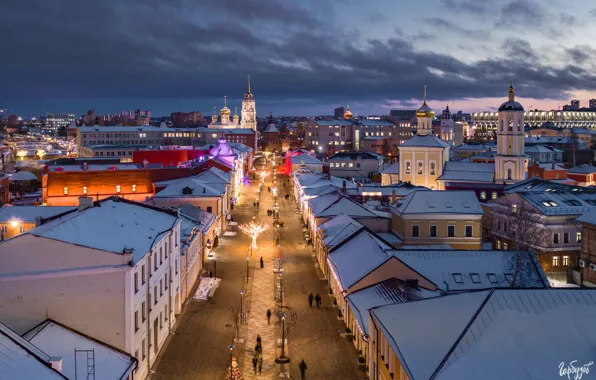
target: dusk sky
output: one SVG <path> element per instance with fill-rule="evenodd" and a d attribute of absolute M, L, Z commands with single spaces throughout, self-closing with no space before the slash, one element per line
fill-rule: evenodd
<path fill-rule="evenodd" d="M 223 106 L 223 96 L 228 95 L 228 107 L 239 106 L 246 87 L 246 75 L 251 75 L 258 115 L 306 115 L 331 114 L 333 107 L 349 104 L 355 115 L 384 114 L 395 108 L 418 108 L 424 83 L 428 86 L 429 103 L 438 113 L 448 102 L 452 111 L 495 110 L 505 99 L 510 79 L 515 83 L 517 97 L 526 109 L 556 109 L 577 97 L 585 107 L 589 98 L 596 98 L 596 2 L 587 0 L 422 0 L 418 1 L 378 0 L 100 0 L 4 0 L 0 28 L 0 106 L 15 114 L 33 116 L 50 112 L 71 112 L 79 114 L 94 107 L 100 115 L 138 108 L 151 110 L 153 116 L 169 115 L 173 111 L 200 111 L 207 115 Z"/>

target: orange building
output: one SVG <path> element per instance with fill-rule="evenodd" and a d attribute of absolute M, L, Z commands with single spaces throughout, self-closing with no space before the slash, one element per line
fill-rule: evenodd
<path fill-rule="evenodd" d="M 535 163 L 528 167 L 528 178 L 532 178 L 536 177 L 541 178 L 547 180 L 553 180 L 564 181 L 564 183 L 573 185 L 577 185 L 577 181 L 568 177 L 568 170 L 554 163 L 542 164 Z"/>

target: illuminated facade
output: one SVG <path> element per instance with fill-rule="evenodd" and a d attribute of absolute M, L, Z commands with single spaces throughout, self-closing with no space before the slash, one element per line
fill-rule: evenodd
<path fill-rule="evenodd" d="M 254 97 L 251 92 L 250 83 L 250 77 L 248 77 L 248 86 L 247 91 L 244 95 L 244 98 L 242 102 L 241 116 L 241 128 L 250 129 L 256 132 L 256 105 Z"/>
<path fill-rule="evenodd" d="M 527 159 L 524 152 L 525 147 L 524 138 L 524 110 L 522 105 L 515 101 L 514 87 L 510 84 L 508 101 L 499 106 L 498 115 L 497 148 L 498 154 L 495 161 L 495 182 L 499 183 L 503 182 L 507 183 L 511 183 L 524 180 L 526 176 Z"/>

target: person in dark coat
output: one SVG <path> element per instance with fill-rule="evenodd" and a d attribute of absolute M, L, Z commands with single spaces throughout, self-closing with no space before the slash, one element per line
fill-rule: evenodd
<path fill-rule="evenodd" d="M 256 356 L 253 356 L 252 361 L 254 373 L 256 376 L 257 368 L 257 363 L 258 361 Z"/>
<path fill-rule="evenodd" d="M 260 346 L 261 344 L 262 339 L 261 338 L 259 334 L 256 339 L 258 345 Z"/>
<path fill-rule="evenodd" d="M 263 360 L 262 356 L 260 357 L 259 357 L 257 361 L 258 365 L 258 369 L 260 375 L 262 371 Z"/>
<path fill-rule="evenodd" d="M 256 202 L 253 202 L 253 207 L 256 207 Z"/>
<path fill-rule="evenodd" d="M 270 309 L 268 309 L 266 314 L 268 323 L 268 325 L 270 324 L 271 314 L 271 313 Z"/>
<path fill-rule="evenodd" d="M 261 344 L 257 343 L 257 345 L 255 347 L 255 351 L 257 355 L 263 354 L 262 353 L 262 348 Z"/>
<path fill-rule="evenodd" d="M 300 364 L 299 362 L 299 367 L 301 375 L 301 379 L 304 380 L 305 378 L 305 373 L 307 369 L 307 366 L 304 360 L 301 360 Z"/>
<path fill-rule="evenodd" d="M 309 307 L 312 308 L 312 303 L 314 298 L 312 293 L 309 293 L 308 298 Z"/>
<path fill-rule="evenodd" d="M 264 262 L 262 257 L 260 257 L 260 266 L 262 270 L 264 267 Z"/>
<path fill-rule="evenodd" d="M 319 308 L 321 305 L 322 300 L 320 295 L 319 294 L 318 292 L 315 297 L 315 300 L 317 308 Z"/>

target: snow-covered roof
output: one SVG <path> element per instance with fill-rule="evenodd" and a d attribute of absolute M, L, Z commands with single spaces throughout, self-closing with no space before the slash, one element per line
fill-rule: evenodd
<path fill-rule="evenodd" d="M 585 289 L 496 289 L 491 291 L 482 291 L 425 299 L 419 301 L 385 306 L 371 310 L 371 315 L 376 320 L 411 379 L 434 379 L 441 380 L 465 378 L 539 380 L 559 377 L 560 363 L 566 368 L 573 364 L 577 368 L 593 362 L 593 348 L 596 337 L 593 321 L 596 314 L 596 291 Z"/>
<path fill-rule="evenodd" d="M 318 196 L 328 194 L 336 191 L 341 188 L 334 184 L 330 183 L 322 186 L 310 187 L 304 189 L 303 192 L 305 196 Z"/>
<path fill-rule="evenodd" d="M 386 305 L 413 301 L 442 295 L 441 293 L 411 286 L 405 282 L 396 278 L 392 278 L 350 294 L 346 298 L 351 308 L 363 335 L 368 334 L 369 320 L 369 309 Z"/>
<path fill-rule="evenodd" d="M 155 194 L 153 198 L 176 197 L 219 197 L 226 192 L 221 185 L 217 186 L 206 181 L 204 181 L 195 177 L 188 177 L 170 181 L 157 183 L 156 186 L 167 185 L 164 189 Z"/>
<path fill-rule="evenodd" d="M 26 171 L 20 171 L 13 174 L 9 177 L 10 182 L 11 181 L 27 181 L 38 180 L 37 176 L 30 172 Z"/>
<path fill-rule="evenodd" d="M 76 210 L 38 226 L 14 238 L 28 234 L 119 254 L 123 253 L 125 249 L 133 249 L 133 263 L 138 262 L 154 245 L 159 238 L 173 228 L 179 220 L 174 212 L 115 197 L 111 197 L 101 201 L 99 205 L 80 211 Z"/>
<path fill-rule="evenodd" d="M 136 366 L 136 359 L 127 354 L 98 341 L 90 338 L 48 319 L 22 336 L 22 337 L 52 357 L 62 357 L 62 372 L 68 379 L 82 379 L 87 378 L 87 366 L 80 363 L 86 363 L 87 357 L 85 353 L 81 353 L 77 360 L 79 365 L 75 367 L 75 349 L 94 350 L 94 362 L 97 379 L 122 379 L 129 375 Z"/>
<path fill-rule="evenodd" d="M 433 135 L 414 135 L 408 140 L 404 143 L 400 144 L 399 147 L 421 147 L 442 148 L 448 148 L 451 146 Z"/>
<path fill-rule="evenodd" d="M 549 146 L 543 145 L 530 145 L 532 146 L 525 147 L 525 153 L 554 153 L 563 152 L 560 150 Z"/>
<path fill-rule="evenodd" d="M 589 187 L 577 186 L 569 185 L 539 178 L 540 177 L 534 177 L 509 185 L 504 188 L 505 193 L 535 192 L 541 192 L 545 191 L 550 192 L 581 192 L 596 193 L 596 190 Z"/>
<path fill-rule="evenodd" d="M 93 126 L 81 126 L 78 131 L 83 133 L 90 132 L 103 132 L 107 133 L 118 132 L 128 132 L 132 133 L 141 132 L 164 132 L 174 131 L 174 128 L 169 128 L 165 129 L 148 125 L 142 126 L 102 126 L 97 125 Z M 194 128 L 183 129 L 188 132 L 194 131 Z"/>
<path fill-rule="evenodd" d="M 195 178 L 206 182 L 210 184 L 217 183 L 231 184 L 231 173 L 224 171 L 216 167 L 211 167 L 207 170 L 202 172 L 195 176 Z"/>
<path fill-rule="evenodd" d="M 379 173 L 384 174 L 389 174 L 387 175 L 394 174 L 399 174 L 399 169 L 400 167 L 399 162 L 396 162 L 384 169 Z"/>
<path fill-rule="evenodd" d="M 136 170 L 142 167 L 138 164 L 134 164 L 88 164 L 86 170 L 82 164 L 68 165 L 53 165 L 48 167 L 48 170 L 53 172 L 56 171 L 66 172 L 77 171 L 96 171 L 119 170 Z M 159 166 L 161 167 L 161 163 Z"/>
<path fill-rule="evenodd" d="M 328 259 L 331 268 L 336 277 L 344 290 L 346 290 L 392 256 L 385 252 L 391 248 L 372 233 L 365 229 L 353 235 L 341 245 L 337 247 L 329 254 Z"/>
<path fill-rule="evenodd" d="M 371 210 L 337 191 L 332 193 L 326 194 L 309 200 L 308 202 L 311 206 L 311 211 L 315 217 L 332 217 L 337 215 L 343 213 L 352 217 L 377 217 L 377 215 Z"/>
<path fill-rule="evenodd" d="M 47 206 L 19 206 L 3 205 L 0 209 L 0 222 L 10 222 L 14 221 L 23 222 L 35 222 L 37 217 L 47 218 L 73 210 L 77 207 Z"/>
<path fill-rule="evenodd" d="M 323 242 L 326 247 L 332 247 L 338 244 L 357 231 L 362 227 L 362 225 L 344 213 L 341 213 L 319 226 L 319 229 L 323 238 Z"/>
<path fill-rule="evenodd" d="M 383 159 L 383 156 L 377 154 L 372 152 L 349 151 L 351 152 L 339 152 L 334 154 L 328 158 L 328 162 L 335 161 L 358 160 L 372 160 L 379 161 Z"/>
<path fill-rule="evenodd" d="M 536 191 L 534 192 L 522 192 L 517 195 L 538 209 L 545 215 L 580 215 L 592 210 L 596 209 L 596 195 L 594 192 L 552 191 L 544 191 L 540 192 Z M 497 199 L 494 203 L 500 203 Z"/>
<path fill-rule="evenodd" d="M 309 165 L 323 165 L 323 162 L 312 156 L 307 154 L 300 154 L 302 155 L 291 157 L 290 156 L 290 161 L 292 165 L 298 165 L 304 163 L 302 164 Z"/>
<path fill-rule="evenodd" d="M 596 173 L 596 167 L 591 165 L 585 164 L 568 169 L 568 173 L 587 174 L 589 174 Z"/>
<path fill-rule="evenodd" d="M 462 144 L 453 148 L 454 151 L 484 151 L 489 150 L 489 146 L 482 144 Z"/>
<path fill-rule="evenodd" d="M 205 234 L 211 228 L 216 219 L 216 216 L 196 206 L 185 203 L 178 207 L 180 211 L 181 216 L 191 219 Z"/>
<path fill-rule="evenodd" d="M 389 243 L 394 244 L 402 244 L 403 240 L 393 232 L 378 232 L 377 234 L 382 238 Z"/>
<path fill-rule="evenodd" d="M 527 252 L 507 251 L 481 251 L 459 250 L 432 251 L 426 250 L 395 250 L 391 253 L 405 264 L 434 283 L 437 287 L 446 291 L 462 291 L 478 289 L 485 289 L 499 287 L 510 287 L 514 279 L 517 287 L 533 287 L 538 288 L 549 287 L 549 283 L 540 265 L 536 260 L 535 256 Z M 513 277 L 517 267 L 519 268 L 517 278 Z"/>
<path fill-rule="evenodd" d="M 437 179 L 439 180 L 455 182 L 472 182 L 493 183 L 494 181 L 495 165 L 488 163 L 458 162 L 453 161 L 445 163 L 443 174 Z"/>
<path fill-rule="evenodd" d="M 354 189 L 347 189 L 346 194 L 351 195 L 362 195 L 360 196 L 375 195 L 390 196 L 394 194 L 398 197 L 403 197 L 415 191 L 431 191 L 427 188 L 422 186 L 416 186 L 406 182 L 399 182 L 401 183 L 385 186 L 371 186 L 367 184 L 358 187 Z"/>
<path fill-rule="evenodd" d="M 49 363 L 50 356 L 21 337 L 5 325 L 0 322 L 0 378 L 10 380 L 33 379 L 53 380 L 54 379 L 65 379 L 66 377 L 62 375 L 51 367 Z"/>
<path fill-rule="evenodd" d="M 274 123 L 270 123 L 267 128 L 268 129 L 264 130 L 264 133 L 278 133 L 279 131 L 275 124 Z"/>
<path fill-rule="evenodd" d="M 396 203 L 394 209 L 400 214 L 425 214 L 430 213 L 434 214 L 438 213 L 455 214 L 470 214 L 483 215 L 484 213 L 474 191 L 416 191 L 407 195 Z"/>

